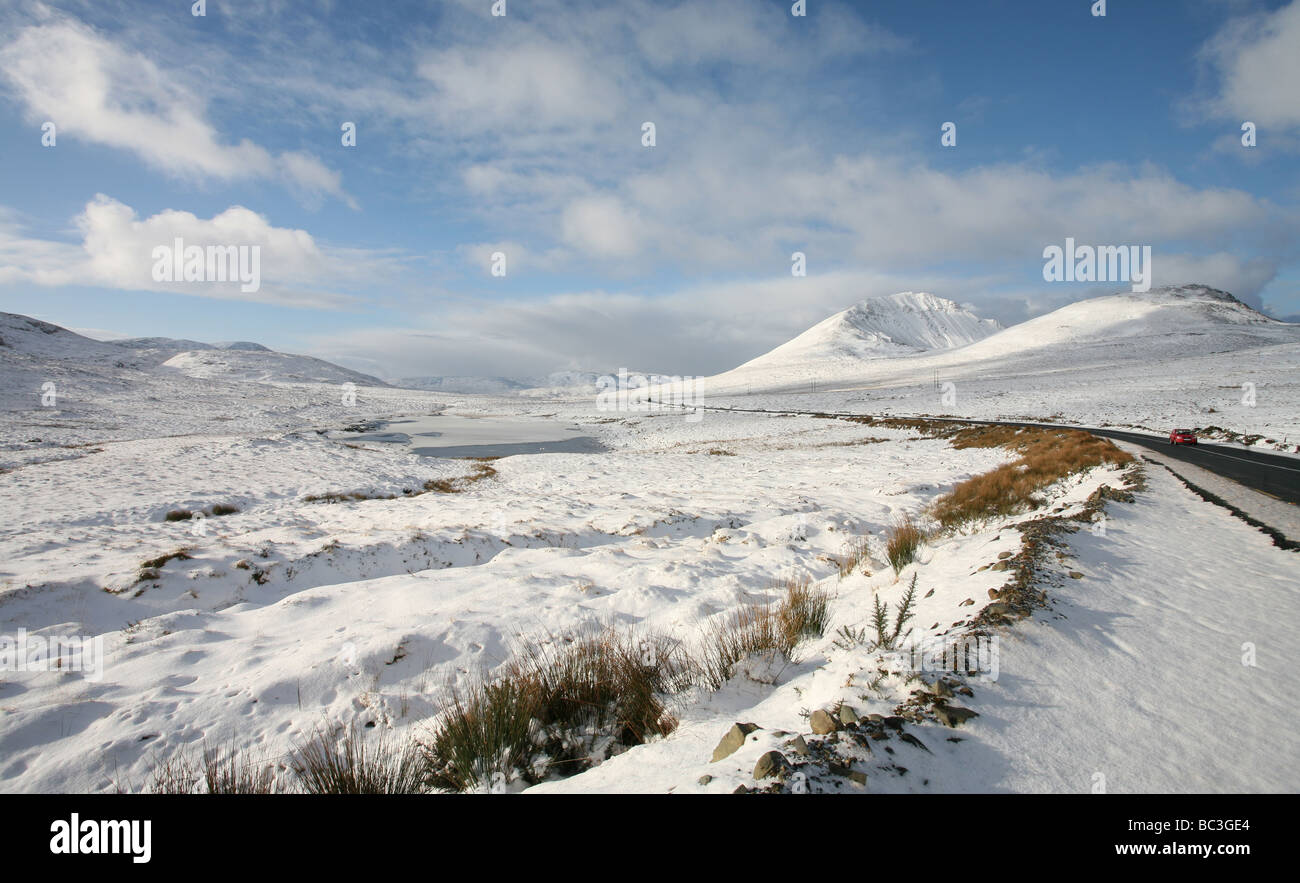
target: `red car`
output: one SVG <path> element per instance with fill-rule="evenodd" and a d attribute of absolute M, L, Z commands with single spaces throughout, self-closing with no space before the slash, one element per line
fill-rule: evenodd
<path fill-rule="evenodd" d="M 1191 430 L 1185 429 L 1173 429 L 1169 436 L 1169 442 L 1171 445 L 1180 444 L 1186 444 L 1197 445 L 1197 439 L 1195 435 Z"/>

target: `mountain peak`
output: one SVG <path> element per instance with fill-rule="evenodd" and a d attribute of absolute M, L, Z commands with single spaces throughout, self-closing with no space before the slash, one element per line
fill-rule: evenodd
<path fill-rule="evenodd" d="M 830 359 L 866 359 L 904 355 L 925 351 L 948 349 L 973 343 L 1002 329 L 996 321 L 982 318 L 952 301 L 926 292 L 908 291 L 865 299 L 817 324 L 797 337 L 747 364 L 816 361 Z"/>

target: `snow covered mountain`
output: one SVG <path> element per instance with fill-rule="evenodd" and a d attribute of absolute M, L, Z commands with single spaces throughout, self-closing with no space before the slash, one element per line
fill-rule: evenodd
<path fill-rule="evenodd" d="M 918 352 L 963 346 L 984 338 L 1002 328 L 996 321 L 979 317 L 949 300 L 923 292 L 904 292 L 867 299 L 826 319 L 790 341 L 741 367 L 767 367 L 785 364 L 806 364 L 812 361 L 853 362 L 860 360 L 913 354 Z"/>
<path fill-rule="evenodd" d="M 1137 363 L 1152 371 L 1155 364 L 1218 354 L 1300 344 L 1300 327 L 1264 316 L 1227 293 L 1201 284 L 1151 289 L 1145 293 L 1126 292 L 1079 301 L 1004 330 L 941 298 L 910 293 L 870 300 L 834 316 L 765 355 L 701 383 L 711 394 L 808 389 L 810 384 L 879 387 L 929 383 L 935 375 L 950 380 L 1016 376 L 1035 377 L 1034 386 L 1042 386 L 1042 377 L 1072 370 L 1106 370 Z"/>
<path fill-rule="evenodd" d="M 22 368 L 40 373 L 43 362 L 57 363 L 68 369 L 93 365 L 128 370 L 151 370 L 159 367 L 195 378 L 264 382 L 310 382 L 335 384 L 349 382 L 367 386 L 387 386 L 380 379 L 312 357 L 275 352 L 259 344 L 247 342 L 212 344 L 166 338 L 136 338 L 106 342 L 93 340 L 56 325 L 16 314 L 0 313 L 0 356 L 9 368 Z"/>

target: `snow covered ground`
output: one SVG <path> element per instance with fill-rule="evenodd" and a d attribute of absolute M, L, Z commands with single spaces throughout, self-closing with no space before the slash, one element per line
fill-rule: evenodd
<path fill-rule="evenodd" d="M 677 731 L 535 790 L 721 792 L 757 787 L 754 765 L 770 749 L 807 764 L 800 788 L 812 791 L 1296 791 L 1300 786 L 1295 716 L 1278 684 L 1295 641 L 1295 555 L 1151 464 L 1132 500 L 1106 502 L 1104 530 L 1085 520 L 1045 541 L 1040 518 L 1091 518 L 1099 489 L 1133 480 L 1116 469 L 1099 469 L 1056 485 L 1041 509 L 928 541 L 901 574 L 884 562 L 884 532 L 961 481 L 1012 459 L 1004 449 L 954 448 L 906 429 L 779 413 L 606 411 L 593 396 L 502 398 L 378 387 L 283 354 L 189 346 L 183 371 L 161 343 L 102 344 L 9 316 L 0 333 L 0 636 L 102 638 L 103 671 L 0 670 L 0 790 L 95 791 L 144 787 L 157 764 L 208 744 L 277 762 L 323 726 L 372 725 L 367 734 L 425 735 L 454 687 L 499 669 L 524 639 L 606 625 L 670 634 L 689 645 L 740 606 L 778 597 L 783 579 L 806 575 L 833 595 L 831 628 L 792 659 L 676 698 Z M 1300 345 L 1293 326 L 1255 321 L 1237 304 L 1197 291 L 1127 305 L 1119 342 L 1097 308 L 1055 317 L 1056 349 L 1020 346 L 959 310 L 912 295 L 902 306 L 934 312 L 911 330 L 907 315 L 859 309 L 851 325 L 877 358 L 845 343 L 845 322 L 822 323 L 815 338 L 858 353 L 829 373 L 804 346 L 807 376 L 740 369 L 713 381 L 705 403 L 757 408 L 1024 417 L 1143 426 L 1217 425 L 1285 440 L 1300 434 Z M 876 599 L 896 606 L 914 575 L 920 592 L 909 641 L 997 640 L 996 673 L 918 679 L 862 639 Z M 483 463 L 418 454 L 424 443 L 502 444 L 593 438 L 603 450 L 519 454 Z M 1050 603 L 1028 620 L 989 628 L 989 607 L 1031 558 Z M 718 741 L 737 722 L 757 725 L 738 750 L 712 763 Z M 866 567 L 841 578 L 837 557 L 866 537 Z M 837 733 L 812 733 L 815 711 L 844 716 Z M 955 728 L 937 721 L 953 705 L 978 714 Z M 975 341 L 944 351 L 915 350 L 964 335 Z M 1254 406 L 1241 402 L 1241 382 L 1256 383 Z M 1177 326 L 1181 338 L 1162 344 L 1159 329 Z"/>
<path fill-rule="evenodd" d="M 500 665 L 522 638 L 601 624 L 636 626 L 696 641 L 707 622 L 750 601 L 776 596 L 778 579 L 801 572 L 834 591 L 834 627 L 864 625 L 874 596 L 895 603 L 913 569 L 924 592 L 915 625 L 927 634 L 961 633 L 1009 574 L 981 567 L 1021 548 L 1019 531 L 1001 523 L 922 549 L 921 562 L 897 577 L 882 559 L 882 532 L 904 513 L 914 515 L 955 482 L 1007 460 L 1003 450 L 962 449 L 903 431 L 817 418 L 711 413 L 694 423 L 679 415 L 601 413 L 591 404 L 552 407 L 543 417 L 521 402 L 516 417 L 578 425 L 609 448 L 604 453 L 520 455 L 493 462 L 498 474 L 453 493 L 402 494 L 429 479 L 468 474 L 471 463 L 416 456 L 400 444 L 348 446 L 314 432 L 143 439 L 99 444 L 58 459 L 18 464 L 0 480 L 1 634 L 104 636 L 103 680 L 72 672 L 6 672 L 0 685 L 0 788 L 93 791 L 144 785 L 157 762 L 205 743 L 280 759 L 322 724 L 371 724 L 409 735 L 424 733 L 453 685 Z M 1087 790 L 1099 771 L 1113 790 L 1293 790 L 1299 783 L 1286 702 L 1269 687 L 1284 663 L 1287 623 L 1294 622 L 1293 559 L 1247 526 L 1156 474 L 1135 504 L 1113 503 L 1106 538 L 1072 534 L 1064 567 L 1085 575 L 1051 590 L 1056 608 L 1002 636 L 1001 676 L 963 701 L 981 715 L 955 732 L 931 723 L 908 728 L 931 753 L 896 739 L 862 764 L 872 790 Z M 799 712 L 847 701 L 862 713 L 888 713 L 908 692 L 900 680 L 879 694 L 862 687 L 876 660 L 861 647 L 841 649 L 830 632 L 769 685 L 740 678 L 719 693 L 683 699 L 679 731 L 542 790 L 729 790 L 752 781 L 753 753 L 809 729 Z M 710 765 L 712 747 L 734 720 L 758 723 L 760 740 Z M 871 537 L 870 575 L 839 578 L 834 558 L 855 536 Z M 1078 506 L 1112 474 L 1096 473 L 1060 489 L 1054 506 Z M 168 510 L 234 505 L 240 512 L 193 523 L 163 521 Z M 509 402 L 465 398 L 450 413 L 504 414 Z M 331 492 L 387 497 L 339 502 L 304 502 Z M 1242 667 L 1240 644 L 1257 644 L 1259 667 Z M 183 549 L 187 556 L 144 569 L 144 562 Z M 1261 763 L 1264 740 L 1275 746 L 1275 763 Z"/>
<path fill-rule="evenodd" d="M 949 302 L 915 295 L 885 315 L 851 310 L 833 317 L 768 354 L 722 374 L 697 381 L 689 390 L 708 403 L 752 408 L 756 397 L 785 407 L 882 413 L 947 415 L 983 419 L 1024 419 L 1131 427 L 1166 434 L 1174 427 L 1221 428 L 1267 448 L 1293 452 L 1300 448 L 1300 326 L 1269 319 L 1222 292 L 1202 286 L 1185 286 L 1136 294 L 1124 293 L 1085 300 L 996 333 L 971 325 L 971 317 Z M 921 344 L 945 336 L 953 341 L 951 348 L 923 349 L 882 344 L 877 329 L 888 329 L 890 337 Z M 654 390 L 655 395 L 668 401 L 680 388 Z"/>

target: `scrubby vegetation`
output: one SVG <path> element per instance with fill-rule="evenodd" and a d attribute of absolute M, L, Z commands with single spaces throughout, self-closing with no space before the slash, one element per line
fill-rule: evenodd
<path fill-rule="evenodd" d="M 779 653 L 784 660 L 794 661 L 796 648 L 805 638 L 823 635 L 829 623 L 829 595 L 804 578 L 787 580 L 785 598 L 774 604 L 757 604 L 744 607 L 722 620 L 707 633 L 695 665 L 699 681 L 710 689 L 718 689 L 733 676 L 736 664 L 757 655 Z"/>
<path fill-rule="evenodd" d="M 385 734 L 376 735 L 373 744 L 367 745 L 361 731 L 354 727 L 348 727 L 340 740 L 320 730 L 306 743 L 293 752 L 292 769 L 302 790 L 312 794 L 398 794 L 417 793 L 425 790 L 425 771 L 417 746 L 409 742 L 398 742 Z"/>
<path fill-rule="evenodd" d="M 910 516 L 905 516 L 891 528 L 886 546 L 886 557 L 896 573 L 900 573 L 904 567 L 913 562 L 918 548 L 924 537 L 923 531 L 912 520 Z"/>
<path fill-rule="evenodd" d="M 859 566 L 870 558 L 868 537 L 855 537 L 845 542 L 844 552 L 835 558 L 841 580 L 857 570 Z"/>
<path fill-rule="evenodd" d="M 454 790 L 503 787 L 517 776 L 536 783 L 554 772 L 577 773 L 596 759 L 672 731 L 677 722 L 664 703 L 664 696 L 680 691 L 691 682 L 691 663 L 676 642 L 662 636 L 637 636 L 608 629 L 590 636 L 529 643 L 508 663 L 502 676 L 479 682 L 463 692 L 453 692 L 451 703 L 422 747 L 432 786 Z"/>
<path fill-rule="evenodd" d="M 204 746 L 201 761 L 197 764 L 187 755 L 183 754 L 173 757 L 156 768 L 147 789 L 150 793 L 173 794 L 207 793 L 212 794 L 269 794 L 276 790 L 273 766 L 269 762 L 244 760 L 235 749 L 221 750 Z M 198 790 L 201 782 L 204 790 Z"/>
<path fill-rule="evenodd" d="M 1024 428 L 992 426 L 962 429 L 949 440 L 953 447 L 1008 447 L 1020 455 L 1017 460 L 961 483 L 934 503 L 930 512 L 942 528 L 949 529 L 991 517 L 1014 514 L 1032 508 L 1038 493 L 1070 474 L 1103 465 L 1126 465 L 1134 459 L 1109 441 L 1079 430 Z"/>

